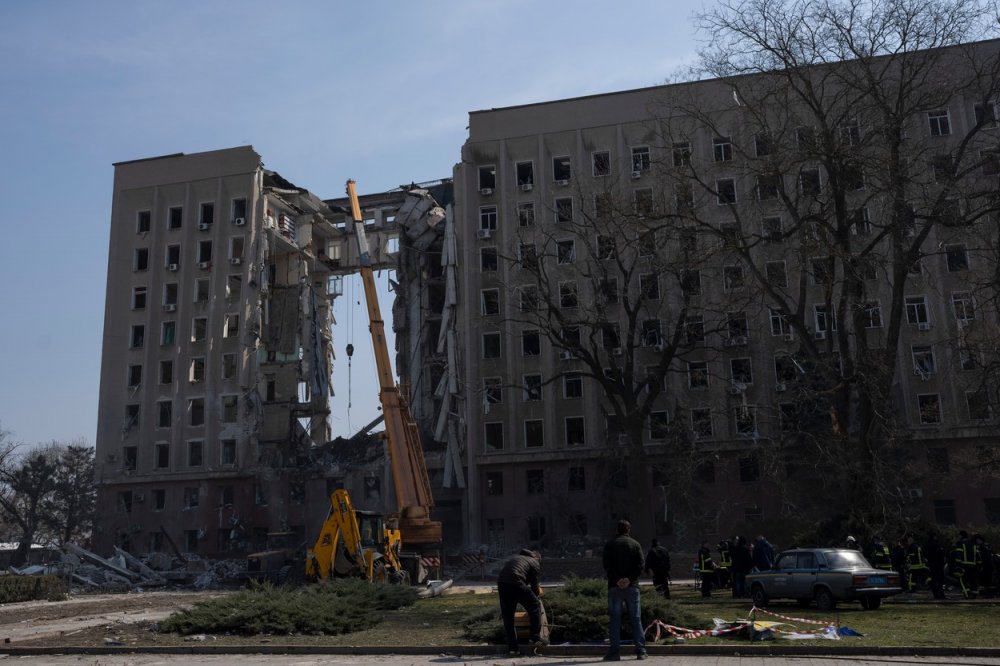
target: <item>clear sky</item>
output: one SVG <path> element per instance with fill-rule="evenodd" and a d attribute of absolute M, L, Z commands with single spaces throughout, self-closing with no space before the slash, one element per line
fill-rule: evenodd
<path fill-rule="evenodd" d="M 111 163 L 177 152 L 189 153 L 250 144 L 262 155 L 267 167 L 324 198 L 342 196 L 345 180 L 355 177 L 361 194 L 449 176 L 465 138 L 469 111 L 655 85 L 694 60 L 698 46 L 690 15 L 702 6 L 694 0 L 575 0 L 430 0 L 423 2 L 304 0 L 99 0 L 0 0 L 0 186 L 4 208 L 0 221 L 0 424 L 24 444 L 95 438 L 113 169 Z M 377 400 L 371 351 L 360 344 L 368 336 L 365 308 L 349 313 L 347 297 L 337 301 L 334 433 L 347 434 L 374 417 Z M 353 320 L 355 353 L 351 377 L 351 411 L 347 413 L 346 321 Z"/>

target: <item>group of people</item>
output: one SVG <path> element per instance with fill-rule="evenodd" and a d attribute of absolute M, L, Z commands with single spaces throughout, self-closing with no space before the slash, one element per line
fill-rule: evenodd
<path fill-rule="evenodd" d="M 647 659 L 644 632 L 641 617 L 639 579 L 644 571 L 651 571 L 658 589 L 669 598 L 670 555 L 654 539 L 648 556 L 644 558 L 642 546 L 630 535 L 631 525 L 627 520 L 620 520 L 617 526 L 617 535 L 605 544 L 602 560 L 608 583 L 608 604 L 610 632 L 609 649 L 603 661 L 620 661 L 622 611 L 628 614 L 637 659 Z M 541 554 L 526 548 L 505 561 L 500 571 L 497 584 L 502 617 L 509 654 L 518 655 L 519 651 L 515 622 L 515 609 L 519 603 L 528 613 L 531 646 L 544 646 L 549 642 L 542 634 L 541 607 L 539 579 Z"/>
<path fill-rule="evenodd" d="M 910 533 L 890 544 L 879 535 L 874 535 L 868 555 L 869 562 L 877 568 L 890 569 L 901 573 L 904 591 L 913 592 L 922 587 L 929 589 L 935 598 L 945 598 L 944 587 L 948 585 L 958 589 L 965 598 L 996 595 L 1000 573 L 1000 559 L 980 533 L 969 534 L 963 529 L 951 549 L 944 547 L 937 535 L 932 532 L 921 544 L 914 534 Z M 854 537 L 848 536 L 845 544 L 848 548 L 861 549 Z"/>
<path fill-rule="evenodd" d="M 749 592 L 746 587 L 746 576 L 753 571 L 769 571 L 774 565 L 775 549 L 762 534 L 751 543 L 744 536 L 736 536 L 730 540 L 724 540 L 718 543 L 716 549 L 718 553 L 719 561 L 715 561 L 708 541 L 703 541 L 698 552 L 696 567 L 701 581 L 701 597 L 710 597 L 713 588 L 731 588 L 733 598 L 747 597 Z"/>

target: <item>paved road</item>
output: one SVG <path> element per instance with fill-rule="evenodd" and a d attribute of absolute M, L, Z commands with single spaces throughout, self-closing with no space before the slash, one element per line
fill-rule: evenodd
<path fill-rule="evenodd" d="M 355 656 L 257 655 L 125 655 L 121 656 L 77 655 L 32 656 L 28 657 L 0 656 L 0 666 L 8 662 L 33 666 L 143 666 L 184 665 L 297 666 L 561 666 L 580 666 L 603 663 L 599 658 L 540 657 L 507 659 L 481 656 L 459 657 L 447 655 L 436 656 Z M 649 666 L 792 666 L 945 666 L 1000 666 L 1000 658 L 954 657 L 888 657 L 870 658 L 853 656 L 831 657 L 695 656 L 653 656 L 645 663 Z"/>

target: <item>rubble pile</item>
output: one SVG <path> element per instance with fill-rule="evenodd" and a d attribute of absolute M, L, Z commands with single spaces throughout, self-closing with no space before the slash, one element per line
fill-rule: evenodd
<path fill-rule="evenodd" d="M 14 575 L 50 575 L 62 577 L 76 590 L 105 592 L 128 591 L 162 587 L 190 587 L 198 589 L 212 589 L 231 586 L 245 579 L 246 565 L 244 560 L 229 560 L 209 561 L 190 554 L 185 555 L 154 552 L 140 558 L 117 547 L 111 557 L 105 558 L 75 544 L 66 544 L 58 561 L 52 563 L 31 565 L 22 568 L 8 567 L 8 573 Z"/>

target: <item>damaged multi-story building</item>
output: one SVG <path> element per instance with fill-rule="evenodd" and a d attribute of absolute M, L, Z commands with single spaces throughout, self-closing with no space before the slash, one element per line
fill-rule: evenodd
<path fill-rule="evenodd" d="M 264 167 L 259 155 L 248 147 L 188 155 L 179 154 L 115 164 L 97 451 L 100 516 L 93 543 L 104 552 L 114 543 L 138 552 L 174 550 L 211 557 L 265 548 L 269 532 L 293 533 L 300 544 L 314 537 L 329 508 L 328 494 L 336 487 L 349 487 L 361 509 L 384 510 L 392 488 L 381 443 L 363 433 L 334 445 L 328 417 L 333 351 L 331 301 L 339 295 L 340 277 L 357 266 L 357 249 L 344 212 Z M 366 229 L 376 268 L 396 268 L 399 228 L 393 217 L 408 195 L 402 191 L 366 201 Z M 415 411 L 423 424 L 432 406 L 417 401 Z M 420 345 L 415 341 L 407 354 L 419 359 Z M 404 335 L 406 317 L 396 317 L 397 326 Z M 408 217 L 429 229 L 420 213 Z M 439 248 L 443 232 L 429 233 Z M 448 514 L 448 497 L 442 497 L 441 513 Z M 413 203 L 434 200 L 417 195 Z"/>
<path fill-rule="evenodd" d="M 609 532 L 611 517 L 630 513 L 611 500 L 649 482 L 642 509 L 656 514 L 649 529 L 682 547 L 741 531 L 778 532 L 794 521 L 817 521 L 840 507 L 811 491 L 834 478 L 868 478 L 865 457 L 849 466 L 831 461 L 869 446 L 870 462 L 900 484 L 870 488 L 908 519 L 951 524 L 1000 523 L 995 431 L 995 220 L 996 158 L 995 131 L 1000 85 L 975 64 L 997 61 L 997 42 L 905 55 L 952 74 L 946 83 L 930 76 L 893 135 L 865 95 L 836 97 L 825 126 L 798 104 L 768 105 L 780 80 L 764 77 L 707 80 L 474 112 L 452 180 L 360 197 L 376 267 L 397 270 L 392 318 L 401 386 L 420 429 L 445 542 L 454 545 L 585 547 Z M 329 301 L 337 295 L 337 278 L 358 266 L 344 198 L 320 199 L 265 169 L 253 149 L 241 148 L 116 164 L 98 439 L 99 547 L 119 542 L 140 551 L 170 547 L 214 556 L 263 546 L 268 531 L 293 531 L 307 542 L 327 511 L 330 489 L 346 485 L 362 508 L 385 510 L 392 482 L 378 439 L 330 432 L 327 416 L 333 347 Z M 876 418 L 862 396 L 875 360 L 890 369 L 877 442 L 861 434 Z M 909 169 L 896 169 L 906 196 L 887 197 L 884 138 L 895 135 Z M 614 394 L 647 406 L 638 428 L 615 415 Z"/>

